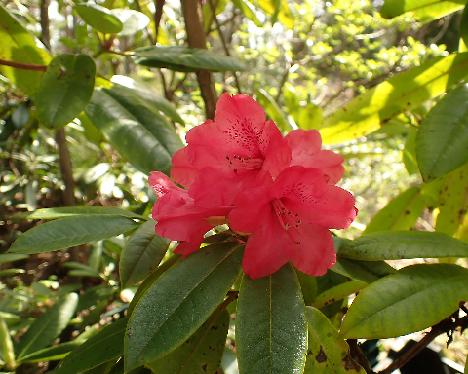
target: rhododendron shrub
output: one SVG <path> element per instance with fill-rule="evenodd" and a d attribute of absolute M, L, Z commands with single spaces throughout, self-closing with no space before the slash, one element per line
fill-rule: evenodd
<path fill-rule="evenodd" d="M 356 215 L 355 200 L 349 192 L 334 185 L 343 175 L 342 157 L 332 151 L 322 150 L 321 137 L 317 130 L 293 130 L 284 137 L 272 120 L 266 120 L 264 110 L 249 96 L 223 94 L 218 101 L 214 120 L 205 122 L 189 131 L 186 137 L 187 145 L 174 155 L 171 173 L 173 181 L 161 172 L 152 172 L 149 177 L 149 183 L 159 198 L 153 208 L 153 216 L 158 234 L 179 243 L 174 252 L 186 256 L 199 250 L 205 234 L 220 223 L 226 222 L 232 231 L 242 236 L 246 243 L 242 265 L 245 273 L 254 280 L 274 273 L 289 261 L 299 270 L 311 276 L 321 276 L 336 262 L 331 230 L 348 228 Z"/>

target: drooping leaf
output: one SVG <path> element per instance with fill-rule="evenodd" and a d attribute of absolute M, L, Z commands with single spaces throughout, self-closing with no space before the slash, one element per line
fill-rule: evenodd
<path fill-rule="evenodd" d="M 74 5 L 74 8 L 80 17 L 89 25 L 100 32 L 113 34 L 118 33 L 123 30 L 123 23 L 114 15 L 106 8 L 96 4 L 88 3 L 80 3 Z"/>
<path fill-rule="evenodd" d="M 168 353 L 180 345 L 198 329 L 221 302 L 239 273 L 241 264 L 242 252 L 240 246 L 231 244 L 216 244 L 205 247 L 195 254 L 190 256 L 165 272 L 151 285 L 147 289 L 138 301 L 129 320 L 125 341 L 125 360 L 126 370 L 130 370 L 142 364 L 153 361 Z"/>
<path fill-rule="evenodd" d="M 466 104 L 468 101 L 468 85 L 463 85 L 448 93 L 428 114 L 420 125 L 416 140 L 416 156 L 419 168 L 424 180 L 431 180 L 443 175 L 459 167 L 468 162 L 468 107 Z"/>
<path fill-rule="evenodd" d="M 41 65 L 47 65 L 50 60 L 50 57 L 44 46 L 31 34 L 27 31 L 15 17 L 11 15 L 4 6 L 0 3 L 0 58 L 3 59 L 23 63 Z M 28 95 L 33 95 L 39 84 L 41 78 L 42 72 L 22 69 L 17 69 L 5 66 L 0 66 L 0 71 L 16 86 L 22 91 Z"/>
<path fill-rule="evenodd" d="M 353 99 L 347 104 L 333 113 L 325 119 L 325 127 L 321 131 L 324 142 L 330 144 L 338 143 L 358 138 L 377 130 L 383 125 L 402 112 L 416 107 L 428 100 L 443 94 L 451 87 L 457 84 L 468 75 L 468 53 L 460 53 L 442 57 L 436 57 L 418 66 L 396 75 Z"/>
<path fill-rule="evenodd" d="M 342 258 L 338 258 L 334 266 L 329 270 L 352 279 L 367 282 L 372 282 L 387 275 L 394 273 L 396 270 L 392 267 L 383 261 L 361 261 Z"/>
<path fill-rule="evenodd" d="M 134 229 L 137 225 L 132 219 L 120 216 L 102 215 L 97 214 L 95 215 L 87 215 L 71 216 L 58 219 L 36 226 L 20 235 L 10 248 L 10 252 L 26 254 L 38 253 L 57 250 L 104 239 L 116 236 Z"/>
<path fill-rule="evenodd" d="M 21 358 L 21 363 L 33 363 L 40 362 L 61 360 L 72 351 L 81 345 L 83 341 L 77 341 L 73 340 L 68 342 L 45 348 L 30 354 L 26 355 Z"/>
<path fill-rule="evenodd" d="M 313 306 L 320 309 L 332 303 L 340 300 L 352 294 L 357 292 L 363 288 L 367 286 L 368 283 L 363 281 L 357 280 L 353 280 L 341 283 L 326 290 L 319 294 L 314 300 Z"/>
<path fill-rule="evenodd" d="M 457 265 L 445 264 L 417 264 L 402 269 L 396 273 L 374 282 L 360 292 L 353 302 L 345 317 L 341 329 L 341 334 L 347 338 L 387 338 L 399 336 L 424 329 L 447 317 L 457 309 L 460 301 L 468 299 L 468 270 Z"/>
<path fill-rule="evenodd" d="M 240 374 L 276 374 L 301 373 L 304 367 L 307 342 L 307 329 L 305 317 L 305 308 L 301 293 L 300 286 L 295 273 L 289 264 L 270 276 L 255 280 L 244 276 L 239 293 L 236 322 L 236 343 Z"/>
<path fill-rule="evenodd" d="M 37 110 L 37 115 L 42 124 L 49 127 L 59 128 L 67 124 L 79 115 L 89 101 L 93 92 L 96 72 L 96 65 L 91 57 L 84 55 L 59 55 L 52 60 L 49 65 L 46 72 L 42 77 L 37 91 L 35 95 L 35 102 Z"/>
<path fill-rule="evenodd" d="M 124 337 L 127 320 L 126 318 L 122 318 L 102 328 L 94 335 L 64 358 L 59 367 L 55 372 L 57 374 L 80 373 L 93 368 L 101 364 L 118 357 L 123 354 Z"/>
<path fill-rule="evenodd" d="M 96 89 L 91 100 L 86 109 L 86 113 L 94 125 L 101 130 L 109 141 L 118 152 L 136 167 L 146 173 L 153 170 L 158 170 L 169 172 L 172 154 L 178 149 L 182 147 L 182 143 L 175 130 L 160 114 L 158 110 L 150 105 L 144 98 L 140 97 L 137 91 L 133 91 L 121 86 L 117 89 Z"/>
<path fill-rule="evenodd" d="M 366 372 L 350 356 L 348 344 L 339 336 L 338 332 L 329 319 L 317 309 L 312 307 L 306 307 L 306 315 L 308 327 L 308 344 L 307 357 L 304 374 L 349 374 L 356 373 L 363 374 Z"/>
<path fill-rule="evenodd" d="M 465 0 L 385 0 L 383 7 L 381 9 L 381 14 L 383 18 L 393 18 L 408 12 L 410 12 L 417 20 L 425 22 L 444 17 L 444 16 L 462 9 L 466 2 Z"/>
<path fill-rule="evenodd" d="M 61 298 L 52 308 L 48 310 L 41 316 L 34 320 L 25 334 L 21 338 L 17 346 L 17 355 L 20 360 L 24 357 L 50 345 L 59 335 L 61 331 L 65 328 L 72 317 L 75 311 L 78 301 L 78 295 L 75 293 L 70 293 Z"/>
<path fill-rule="evenodd" d="M 185 373 L 198 374 L 215 373 L 219 366 L 220 362 L 225 346 L 226 335 L 229 327 L 229 315 L 227 311 L 224 310 L 217 312 L 194 333 L 191 337 L 175 350 L 167 355 L 147 364 L 154 374 L 181 374 Z"/>
<path fill-rule="evenodd" d="M 353 241 L 348 241 L 340 247 L 339 255 L 345 257 L 360 260 L 370 261 L 385 260 L 391 260 L 417 258 L 468 257 L 468 244 L 450 237 L 444 234 L 435 232 L 419 232 L 415 231 L 409 232 L 401 231 L 403 232 L 385 232 L 375 233 L 363 236 Z"/>
<path fill-rule="evenodd" d="M 152 220 L 149 220 L 140 226 L 130 238 L 122 252 L 119 264 L 119 271 L 122 287 L 126 287 L 144 279 L 153 269 L 157 267 L 163 258 L 168 248 L 170 241 L 157 235 L 154 228 L 156 223 Z"/>
<path fill-rule="evenodd" d="M 207 50 L 174 46 L 168 47 L 147 47 L 139 48 L 134 51 L 135 62 L 140 65 L 152 67 L 163 67 L 177 71 L 195 71 L 199 70 L 222 71 L 241 71 L 246 69 L 245 64 L 236 58 L 229 56 L 215 54 Z"/>
<path fill-rule="evenodd" d="M 45 208 L 38 209 L 26 215 L 25 218 L 33 220 L 39 219 L 44 220 L 49 220 L 66 217 L 84 215 L 106 215 L 119 216 L 131 218 L 144 219 L 141 215 L 118 207 L 98 206 L 65 206 L 61 207 Z"/>

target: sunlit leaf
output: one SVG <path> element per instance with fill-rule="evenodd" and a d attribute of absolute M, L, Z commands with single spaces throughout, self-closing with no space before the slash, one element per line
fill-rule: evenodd
<path fill-rule="evenodd" d="M 123 28 L 123 23 L 114 15 L 106 8 L 96 4 L 88 3 L 80 3 L 74 5 L 74 8 L 81 18 L 88 24 L 97 30 L 104 33 L 113 33 L 111 34 L 119 33 Z"/>
<path fill-rule="evenodd" d="M 418 20 L 425 22 L 440 18 L 457 11 L 463 8 L 466 3 L 466 0 L 385 0 L 383 7 L 381 9 L 381 14 L 383 18 L 393 18 L 403 14 L 409 12 Z"/>

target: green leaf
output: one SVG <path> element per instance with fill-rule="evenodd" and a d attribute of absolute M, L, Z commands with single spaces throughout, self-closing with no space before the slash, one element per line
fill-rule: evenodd
<path fill-rule="evenodd" d="M 307 357 L 304 374 L 350 374 L 354 373 L 365 374 L 365 371 L 352 358 L 349 352 L 349 346 L 339 335 L 336 329 L 328 318 L 318 310 L 312 307 L 306 307 L 306 315 L 308 326 L 308 344 Z"/>
<path fill-rule="evenodd" d="M 324 142 L 330 144 L 339 143 L 361 137 L 379 129 L 383 125 L 402 112 L 415 108 L 424 102 L 445 93 L 451 87 L 455 85 L 468 75 L 468 53 L 460 53 L 442 57 L 436 57 L 431 59 L 419 66 L 398 74 L 355 98 L 325 119 L 325 127 L 321 131 Z"/>
<path fill-rule="evenodd" d="M 116 236 L 129 231 L 138 225 L 132 219 L 120 216 L 100 215 L 95 215 L 83 215 L 66 217 L 58 219 L 36 226 L 20 235 L 10 248 L 10 252 L 26 254 L 32 254 L 53 251 L 108 238 Z"/>
<path fill-rule="evenodd" d="M 339 255 L 344 257 L 361 260 L 369 261 L 420 258 L 466 257 L 468 257 L 468 244 L 450 237 L 444 234 L 435 232 L 414 232 L 383 232 L 370 234 L 348 242 L 340 247 Z"/>
<path fill-rule="evenodd" d="M 228 56 L 215 54 L 204 49 L 199 49 L 174 46 L 168 47 L 154 47 L 149 47 L 139 48 L 134 51 L 135 62 L 140 65 L 152 67 L 163 67 L 177 71 L 196 71 L 200 70 L 221 71 L 241 71 L 246 69 L 246 65 L 236 58 Z"/>
<path fill-rule="evenodd" d="M 26 355 L 21 358 L 21 363 L 34 363 L 39 362 L 61 360 L 72 351 L 81 345 L 83 343 L 80 341 L 71 341 L 68 342 L 45 348 L 30 354 Z"/>
<path fill-rule="evenodd" d="M 367 286 L 368 283 L 363 281 L 357 280 L 352 280 L 345 282 L 341 283 L 324 291 L 317 296 L 314 301 L 313 306 L 320 309 L 326 306 L 335 302 L 343 299 L 348 296 L 357 292 L 363 288 Z"/>
<path fill-rule="evenodd" d="M 33 220 L 39 219 L 42 220 L 49 220 L 66 217 L 84 215 L 109 215 L 126 217 L 130 218 L 145 219 L 145 217 L 133 212 L 121 208 L 115 207 L 91 206 L 63 206 L 65 207 L 44 208 L 38 209 L 26 215 L 25 218 Z"/>
<path fill-rule="evenodd" d="M 91 101 L 86 108 L 86 112 L 93 124 L 102 131 L 109 141 L 118 152 L 136 167 L 146 173 L 155 170 L 160 170 L 168 173 L 171 165 L 172 154 L 183 145 L 174 128 L 160 115 L 158 110 L 149 103 L 135 91 L 121 86 L 117 88 L 95 90 Z"/>
<path fill-rule="evenodd" d="M 222 301 L 227 292 L 239 274 L 243 250 L 237 245 L 215 244 L 202 249 L 163 273 L 145 292 L 138 301 L 129 320 L 125 341 L 126 370 L 130 370 L 142 364 L 153 361 L 168 353 L 177 347 L 197 330 Z"/>
<path fill-rule="evenodd" d="M 312 103 L 308 103 L 303 107 L 299 107 L 297 110 L 293 112 L 293 116 L 294 120 L 299 127 L 300 128 L 305 130 L 316 129 L 321 129 L 323 126 L 324 117 L 322 109 L 316 105 Z"/>
<path fill-rule="evenodd" d="M 427 328 L 447 317 L 457 309 L 460 301 L 468 299 L 468 270 L 457 265 L 441 264 L 418 264 L 404 268 L 396 273 L 376 281 L 360 292 L 353 302 L 342 324 L 341 333 L 345 338 L 389 338 L 404 335 Z"/>
<path fill-rule="evenodd" d="M 380 12 L 383 18 L 393 18 L 408 12 L 410 12 L 417 20 L 425 22 L 440 18 L 464 8 L 462 7 L 466 4 L 466 0 L 385 0 L 384 4 Z"/>
<path fill-rule="evenodd" d="M 114 15 L 108 9 L 103 7 L 96 4 L 86 3 L 82 3 L 78 4 L 75 4 L 74 8 L 79 15 L 87 24 L 91 26 L 95 29 L 103 33 L 109 33 L 113 34 L 118 33 L 123 30 L 123 23 Z"/>
<path fill-rule="evenodd" d="M 148 363 L 147 366 L 156 374 L 181 374 L 185 373 L 198 374 L 215 373 L 219 366 L 225 346 L 225 342 L 229 324 L 229 315 L 227 311 L 223 310 L 219 312 L 215 312 L 213 316 L 198 329 L 193 335 L 174 351 L 163 357 L 155 361 Z"/>
<path fill-rule="evenodd" d="M 0 264 L 12 262 L 24 259 L 29 257 L 27 255 L 19 254 L 7 253 L 3 253 L 1 254 L 0 255 Z"/>
<path fill-rule="evenodd" d="M 365 282 L 372 282 L 387 275 L 394 273 L 396 270 L 392 267 L 383 261 L 364 261 L 352 260 L 344 258 L 338 258 L 334 266 L 330 269 L 334 272 L 347 277 L 351 279 L 364 281 Z"/>
<path fill-rule="evenodd" d="M 157 235 L 154 228 L 156 223 L 152 220 L 149 220 L 141 225 L 131 237 L 127 243 L 121 255 L 119 266 L 119 272 L 122 285 L 122 288 L 132 285 L 142 280 L 153 270 L 157 268 L 167 251 L 170 241 Z"/>
<path fill-rule="evenodd" d="M 46 72 L 42 77 L 34 100 L 36 105 L 38 118 L 44 126 L 59 128 L 67 124 L 79 115 L 89 101 L 93 92 L 96 72 L 96 65 L 91 57 L 84 55 L 59 55 L 52 60 L 49 65 Z"/>
<path fill-rule="evenodd" d="M 317 278 L 312 276 L 307 275 L 299 271 L 295 271 L 300 284 L 303 297 L 305 305 L 311 305 L 316 296 L 318 291 Z"/>
<path fill-rule="evenodd" d="M 419 128 L 416 139 L 416 157 L 423 180 L 431 180 L 443 175 L 461 166 L 468 161 L 468 104 L 468 85 L 463 85 L 448 93 L 427 115 Z"/>
<path fill-rule="evenodd" d="M 13 370 L 16 366 L 15 353 L 12 339 L 11 338 L 8 326 L 4 320 L 4 319 L 0 317 L 0 357 L 5 361 L 6 367 Z"/>
<path fill-rule="evenodd" d="M 279 374 L 301 373 L 304 367 L 307 344 L 307 329 L 305 317 L 305 308 L 299 283 L 295 273 L 290 265 L 286 265 L 274 274 L 257 280 L 251 280 L 248 276 L 244 276 L 239 293 L 236 322 L 236 340 L 240 374 L 272 373 Z"/>
<path fill-rule="evenodd" d="M 278 105 L 272 96 L 268 94 L 265 90 L 261 89 L 257 93 L 257 98 L 260 103 L 264 108 L 268 117 L 272 119 L 280 129 L 284 131 L 288 131 L 292 130 L 292 127 L 287 119 L 285 114 Z"/>
<path fill-rule="evenodd" d="M 50 60 L 50 57 L 44 46 L 31 34 L 25 29 L 17 19 L 10 14 L 4 6 L 0 3 L 0 58 L 2 59 L 31 64 L 43 65 L 47 65 Z M 28 95 L 32 95 L 38 87 L 41 78 L 42 72 L 19 69 L 4 66 L 0 66 L 0 72 L 10 80 L 15 86 Z"/>
<path fill-rule="evenodd" d="M 263 24 L 259 19 L 257 16 L 255 6 L 248 0 L 233 0 L 233 5 L 242 11 L 243 15 L 250 20 L 258 27 L 262 26 Z"/>
<path fill-rule="evenodd" d="M 460 38 L 461 36 L 460 44 L 463 45 L 460 51 L 462 52 L 467 50 L 468 48 L 468 3 L 464 8 L 460 21 L 460 27 L 459 25 L 460 31 Z"/>
<path fill-rule="evenodd" d="M 409 230 L 414 224 L 426 205 L 426 200 L 419 187 L 411 187 L 402 193 L 401 193 L 375 214 L 363 233 L 363 235 L 369 234 L 375 232 L 384 231 Z"/>
<path fill-rule="evenodd" d="M 54 373 L 58 374 L 79 373 L 93 368 L 103 363 L 123 355 L 123 347 L 124 337 L 127 319 L 122 318 L 102 328 L 94 335 L 64 358 L 59 367 Z"/>
<path fill-rule="evenodd" d="M 26 356 L 48 346 L 58 337 L 60 333 L 67 325 L 74 313 L 78 302 L 78 295 L 75 293 L 70 293 L 59 299 L 55 305 L 32 323 L 26 333 L 21 338 L 17 346 L 18 358 L 21 359 Z"/>

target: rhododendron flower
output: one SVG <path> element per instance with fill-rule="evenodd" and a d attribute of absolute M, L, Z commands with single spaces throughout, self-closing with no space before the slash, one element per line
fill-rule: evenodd
<path fill-rule="evenodd" d="M 230 213 L 228 219 L 230 227 L 236 231 L 251 234 L 247 242 L 243 260 L 243 271 L 254 279 L 274 273 L 286 263 L 291 262 L 298 269 L 307 274 L 317 276 L 322 275 L 335 263 L 335 255 L 332 238 L 329 228 L 347 228 L 356 216 L 353 196 L 348 192 L 338 187 L 328 184 L 326 178 L 319 170 L 300 167 L 291 167 L 283 171 L 276 180 L 265 183 L 254 190 L 244 192 L 238 196 L 235 207 Z"/>

